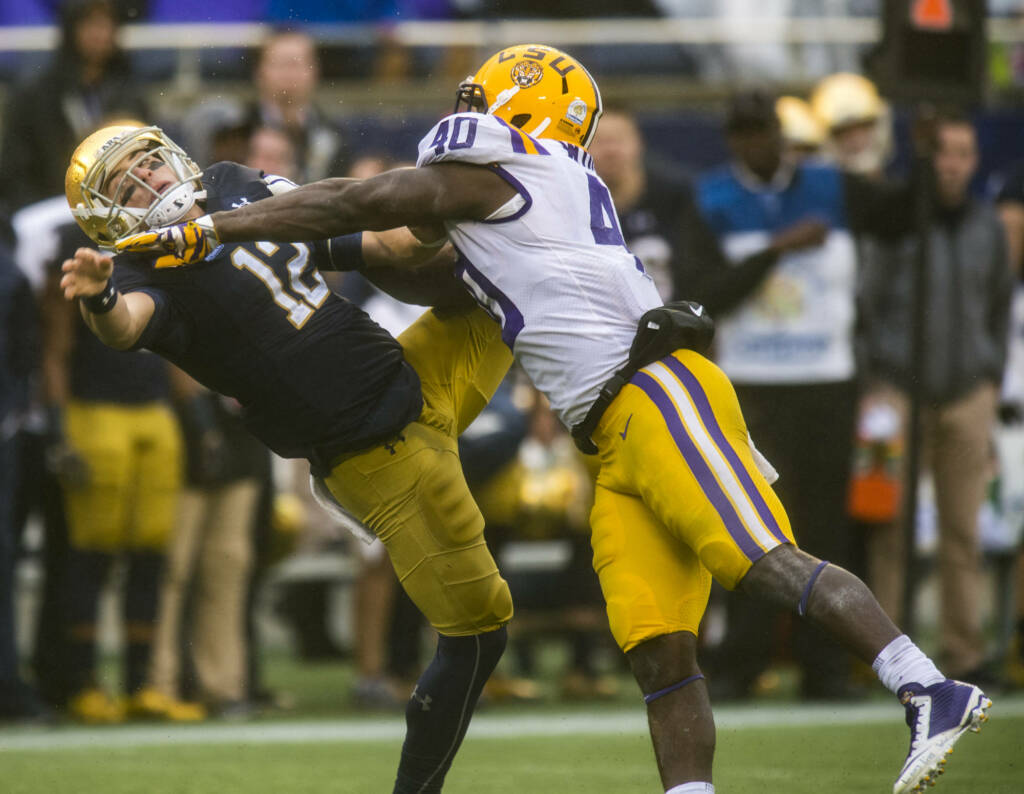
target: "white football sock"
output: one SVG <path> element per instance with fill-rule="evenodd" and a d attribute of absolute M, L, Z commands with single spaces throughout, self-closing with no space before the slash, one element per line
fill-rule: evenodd
<path fill-rule="evenodd" d="M 712 783 L 708 782 L 689 782 L 674 787 L 666 791 L 665 794 L 714 794 L 714 787 Z"/>
<path fill-rule="evenodd" d="M 907 635 L 900 635 L 886 646 L 878 655 L 872 665 L 882 684 L 896 695 L 900 688 L 907 683 L 918 683 L 926 687 L 946 680 L 935 665 L 913 642 Z"/>

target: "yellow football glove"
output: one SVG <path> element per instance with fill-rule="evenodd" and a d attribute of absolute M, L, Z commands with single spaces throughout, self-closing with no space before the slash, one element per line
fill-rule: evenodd
<path fill-rule="evenodd" d="M 203 260 L 220 244 L 210 216 L 206 215 L 183 223 L 134 234 L 115 241 L 115 250 L 119 253 L 130 252 L 134 253 L 155 252 L 164 254 L 156 259 L 154 264 L 155 268 L 176 267 L 193 264 Z"/>

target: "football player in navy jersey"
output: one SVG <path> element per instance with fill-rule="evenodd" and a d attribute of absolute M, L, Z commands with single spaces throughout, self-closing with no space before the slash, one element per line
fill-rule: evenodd
<path fill-rule="evenodd" d="M 79 299 L 87 326 L 105 343 L 119 349 L 147 348 L 162 355 L 208 387 L 240 401 L 246 427 L 281 457 L 306 457 L 312 464 L 318 500 L 366 528 L 383 541 L 403 586 L 440 634 L 436 655 L 419 680 L 407 708 L 407 731 L 394 792 L 439 792 L 482 687 L 503 652 L 512 606 L 510 594 L 483 539 L 483 519 L 466 486 L 455 440 L 492 395 L 512 362 L 497 325 L 480 309 L 452 308 L 443 316 L 429 310 L 397 341 L 354 305 L 330 292 L 318 269 L 368 268 L 385 259 L 426 260 L 438 253 L 405 228 L 307 243 L 244 242 L 222 245 L 192 268 L 175 267 L 172 258 L 141 254 L 113 257 L 85 248 L 63 263 L 62 286 L 66 299 Z M 139 229 L 249 204 L 294 187 L 290 182 L 232 163 L 219 163 L 201 172 L 159 128 L 125 124 L 99 130 L 78 146 L 68 171 L 66 192 L 75 218 L 95 243 L 109 247 L 118 236 Z M 429 276 L 440 300 L 452 286 L 456 297 L 465 295 L 453 278 Z"/>
<path fill-rule="evenodd" d="M 684 328 L 695 327 L 705 311 L 697 305 L 665 308 L 645 267 L 625 246 L 612 198 L 587 152 L 603 109 L 596 83 L 578 60 L 552 47 L 525 44 L 503 48 L 459 87 L 456 112 L 442 119 L 421 139 L 417 168 L 396 170 L 367 180 L 327 179 L 240 210 L 213 213 L 118 240 L 119 249 L 161 252 L 172 261 L 199 263 L 218 245 L 262 235 L 280 241 L 309 239 L 365 229 L 441 224 L 459 255 L 457 271 L 477 299 L 501 324 L 503 340 L 577 440 L 601 458 L 591 522 L 594 562 L 606 600 L 611 628 L 644 693 L 656 758 L 666 794 L 710 794 L 715 728 L 704 679 L 696 663 L 696 637 L 713 578 L 756 599 L 794 611 L 841 641 L 872 668 L 904 705 L 911 730 L 910 749 L 893 788 L 894 794 L 920 790 L 937 778 L 950 748 L 967 730 L 979 728 L 992 701 L 976 686 L 946 678 L 910 638 L 900 632 L 856 575 L 798 549 L 785 509 L 770 486 L 771 469 L 752 446 L 734 389 L 724 373 L 700 353 L 708 344 L 668 334 L 676 350 L 637 360 L 652 316 L 672 314 Z"/>

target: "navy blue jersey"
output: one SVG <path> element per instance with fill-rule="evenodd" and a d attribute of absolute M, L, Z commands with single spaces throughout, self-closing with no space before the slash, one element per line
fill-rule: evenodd
<path fill-rule="evenodd" d="M 73 326 L 74 340 L 68 364 L 70 395 L 77 400 L 135 405 L 167 399 L 171 396 L 167 363 L 149 352 L 128 352 L 113 349 L 103 344 L 86 326 L 75 307 Z M 60 262 L 73 255 L 77 248 L 91 245 L 91 241 L 74 221 L 58 228 L 59 240 L 57 254 L 51 266 L 59 276 Z"/>
<path fill-rule="evenodd" d="M 141 289 L 154 299 L 157 310 L 136 344 L 163 355 L 209 388 L 238 400 L 243 407 L 243 420 L 250 431 L 282 457 L 308 457 L 315 465 L 326 466 L 336 455 L 364 448 L 391 436 L 419 415 L 422 401 L 418 376 L 404 359 L 400 344 L 357 307 L 329 291 L 316 265 L 331 266 L 327 242 L 284 244 L 254 242 L 219 246 L 203 263 L 187 267 L 154 269 L 151 257 L 121 256 L 116 258 L 115 284 L 123 293 Z M 218 163 L 203 174 L 206 212 L 228 209 L 268 197 L 270 192 L 259 172 L 233 163 Z"/>

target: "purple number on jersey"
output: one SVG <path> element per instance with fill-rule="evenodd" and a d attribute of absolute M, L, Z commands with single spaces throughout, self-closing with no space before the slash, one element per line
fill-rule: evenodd
<path fill-rule="evenodd" d="M 471 148 L 475 142 L 478 120 L 470 117 L 458 116 L 450 127 L 448 118 L 438 126 L 437 132 L 430 145 L 434 147 L 435 156 L 439 156 L 444 153 L 446 144 L 449 150 Z M 449 129 L 451 134 L 449 143 Z"/>
<path fill-rule="evenodd" d="M 591 228 L 595 242 L 600 245 L 614 245 L 626 247 L 619 226 L 613 203 L 608 189 L 594 174 L 587 173 L 590 202 Z"/>

